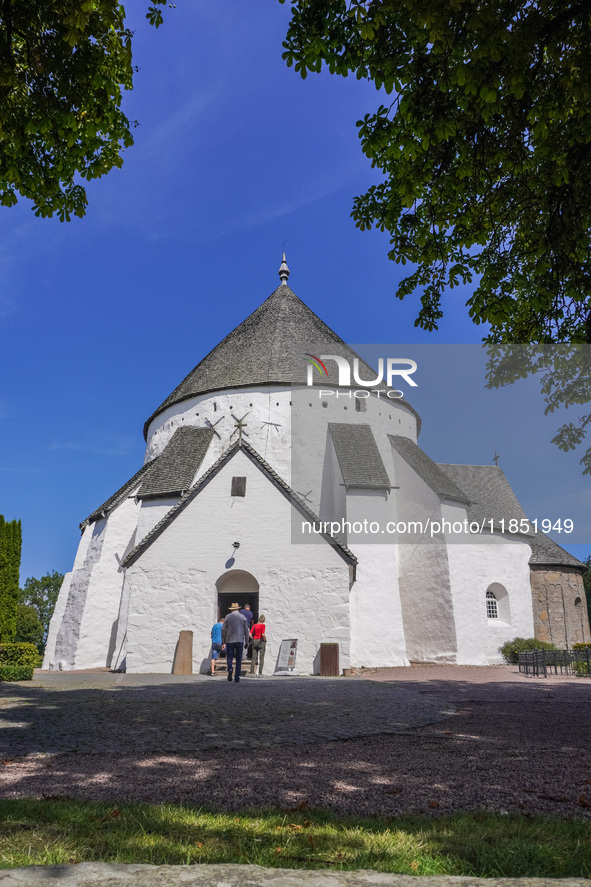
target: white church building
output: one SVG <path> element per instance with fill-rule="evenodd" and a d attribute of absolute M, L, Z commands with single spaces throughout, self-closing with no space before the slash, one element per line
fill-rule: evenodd
<path fill-rule="evenodd" d="M 364 391 L 339 389 L 326 360 L 309 388 L 310 369 L 324 355 L 340 355 L 354 363 L 353 351 L 297 297 L 287 284 L 289 272 L 284 258 L 280 271 L 281 284 L 268 299 L 204 358 L 145 422 L 146 458 L 138 472 L 81 523 L 82 536 L 72 571 L 66 574 L 50 626 L 43 668 L 80 669 L 107 667 L 138 673 L 171 673 L 180 631 L 193 631 L 193 672 L 207 671 L 211 626 L 235 601 L 267 616 L 266 671 L 274 669 L 282 639 L 298 639 L 295 673 L 318 673 L 321 644 L 339 644 L 339 667 L 401 666 L 417 661 L 483 665 L 500 662 L 498 647 L 516 636 L 541 638 L 565 647 L 590 638 L 582 580 L 584 566 L 548 538 L 534 532 L 500 467 L 436 464 L 418 445 L 421 420 L 406 397 L 390 397 L 384 382 Z M 378 528 L 393 527 L 394 534 L 355 532 L 367 519 Z M 485 521 L 485 532 L 471 533 L 470 526 Z M 507 532 L 509 520 L 518 521 L 519 532 Z M 373 371 L 359 360 L 365 379 Z"/>

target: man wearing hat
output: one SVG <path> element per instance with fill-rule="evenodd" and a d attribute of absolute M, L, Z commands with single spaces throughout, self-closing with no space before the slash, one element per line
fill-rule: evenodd
<path fill-rule="evenodd" d="M 239 683 L 240 679 L 243 650 L 247 648 L 249 637 L 249 630 L 248 623 L 245 617 L 239 612 L 240 608 L 238 603 L 232 603 L 230 607 L 230 611 L 225 618 L 222 628 L 222 639 L 226 646 L 226 650 L 228 674 L 228 681 L 232 681 L 233 667 L 233 660 L 236 659 L 235 676 L 235 683 Z"/>

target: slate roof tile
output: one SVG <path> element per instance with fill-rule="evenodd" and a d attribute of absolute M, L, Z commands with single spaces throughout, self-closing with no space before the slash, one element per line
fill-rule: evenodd
<path fill-rule="evenodd" d="M 496 466 L 450 465 L 441 463 L 440 467 L 465 489 L 472 499 L 472 503 L 468 510 L 468 518 L 479 522 L 493 519 L 498 529 L 501 520 L 505 520 L 505 527 L 510 519 L 520 520 L 527 518 L 501 468 Z M 530 524 L 530 532 L 525 534 L 532 549 L 532 554 L 529 561 L 530 565 L 561 566 L 569 566 L 584 569 L 586 566 L 539 530 L 536 534 L 534 526 Z"/>
<path fill-rule="evenodd" d="M 409 438 L 398 435 L 387 435 L 394 448 L 408 464 L 440 498 L 454 500 L 469 505 L 470 499 L 465 490 L 436 463 L 416 444 Z"/>
<path fill-rule="evenodd" d="M 519 521 L 527 518 L 501 468 L 496 466 L 486 465 L 439 464 L 439 468 L 455 483 L 465 491 L 471 503 L 468 509 L 468 520 L 481 522 L 491 519 L 495 521 L 515 519 Z"/>
<path fill-rule="evenodd" d="M 178 494 L 189 488 L 208 450 L 213 434 L 212 428 L 188 426 L 177 429 L 158 458 L 153 470 L 145 477 L 138 492 L 138 498 L 150 498 Z"/>
<path fill-rule="evenodd" d="M 302 345 L 316 355 L 330 353 L 341 355 L 351 360 L 358 355 L 335 333 L 285 284 L 281 284 L 259 307 L 221 341 L 183 380 L 148 419 L 144 427 L 146 439 L 149 425 L 156 416 L 167 408 L 188 398 L 229 388 L 240 388 L 274 384 L 283 385 L 306 384 L 308 364 L 302 355 L 294 349 Z M 374 371 L 360 358 L 360 368 L 363 378 L 375 377 Z M 336 367 L 330 366 L 326 384 L 337 385 Z M 420 424 L 419 416 L 407 402 L 399 400 L 415 414 Z M 386 388 L 383 382 L 379 387 Z"/>
<path fill-rule="evenodd" d="M 587 566 L 565 550 L 542 532 L 537 532 L 531 541 L 532 555 L 529 560 L 530 565 L 543 566 L 568 566 L 578 568 L 586 572 Z"/>
<path fill-rule="evenodd" d="M 371 428 L 368 424 L 356 424 L 328 423 L 337 458 L 346 487 L 384 489 L 391 490 L 390 481 Z"/>

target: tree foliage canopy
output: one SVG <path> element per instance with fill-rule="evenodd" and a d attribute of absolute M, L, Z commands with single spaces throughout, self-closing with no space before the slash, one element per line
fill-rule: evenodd
<path fill-rule="evenodd" d="M 86 192 L 80 181 L 96 178 L 121 165 L 123 150 L 133 144 L 131 123 L 121 109 L 123 90 L 131 89 L 133 73 L 130 29 L 125 28 L 125 8 L 116 0 L 0 0 L 0 204 L 14 206 L 18 195 L 32 199 L 36 215 L 46 217 L 57 213 L 61 221 L 69 221 L 72 214 L 83 217 L 87 204 Z M 166 0 L 154 0 L 146 16 L 157 28 L 162 21 L 161 7 Z"/>
<path fill-rule="evenodd" d="M 20 604 L 32 608 L 36 614 L 42 626 L 42 644 L 46 642 L 50 622 L 64 577 L 60 572 L 53 571 L 39 579 L 32 577 L 28 578 L 20 591 L 19 598 Z"/>
<path fill-rule="evenodd" d="M 441 298 L 444 288 L 479 281 L 467 302 L 473 322 L 491 324 L 487 340 L 496 343 L 591 342 L 591 200 L 591 27 L 588 5 L 579 0 L 316 0 L 291 0 L 292 13 L 283 56 L 303 77 L 326 66 L 333 73 L 371 79 L 383 94 L 393 98 L 358 122 L 363 151 L 381 173 L 380 180 L 354 202 L 352 216 L 361 230 L 375 226 L 391 235 L 390 259 L 417 267 L 398 287 L 399 299 L 421 287 L 421 307 L 416 324 L 431 331 L 442 317 Z"/>
<path fill-rule="evenodd" d="M 17 607 L 15 643 L 29 643 L 34 644 L 39 652 L 43 651 L 44 630 L 36 611 L 33 607 L 19 603 Z"/>
<path fill-rule="evenodd" d="M 571 419 L 558 427 L 552 441 L 563 452 L 575 450 L 584 443 L 591 423 L 588 405 L 591 398 L 591 346 L 584 344 L 560 344 L 556 345 L 510 345 L 500 346 L 492 345 L 488 347 L 487 388 L 497 388 L 513 384 L 532 375 L 537 377 L 545 405 L 544 412 L 547 416 L 555 413 L 562 407 L 571 408 Z M 591 447 L 587 447 L 579 461 L 583 466 L 583 474 L 591 475 Z"/>

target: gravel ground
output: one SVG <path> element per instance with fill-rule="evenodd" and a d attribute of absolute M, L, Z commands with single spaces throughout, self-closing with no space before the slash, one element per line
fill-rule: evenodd
<path fill-rule="evenodd" d="M 238 687 L 218 678 L 177 679 L 170 676 L 40 674 L 26 693 L 22 684 L 1 685 L 0 692 L 1 744 L 0 794 L 5 797 L 69 797 L 118 800 L 179 801 L 236 811 L 256 806 L 290 808 L 325 807 L 344 814 L 438 814 L 477 809 L 591 818 L 591 680 L 569 678 L 525 679 L 512 667 L 441 667 L 372 670 L 358 679 L 244 679 Z"/>

